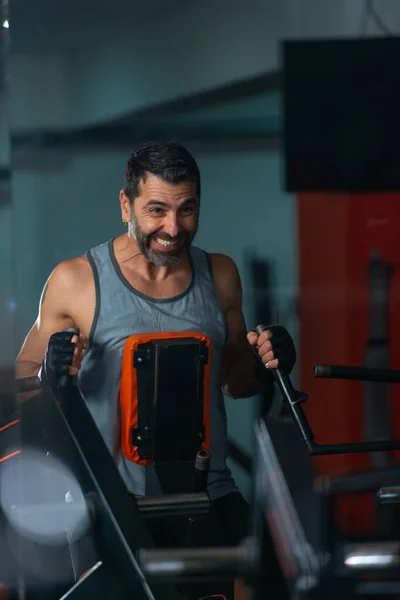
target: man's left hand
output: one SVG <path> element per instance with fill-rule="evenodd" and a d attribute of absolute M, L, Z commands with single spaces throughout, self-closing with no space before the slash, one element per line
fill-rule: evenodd
<path fill-rule="evenodd" d="M 247 339 L 251 346 L 256 346 L 261 360 L 267 369 L 273 369 L 280 368 L 288 374 L 292 371 L 296 361 L 296 350 L 292 338 L 287 330 L 281 326 L 271 326 L 259 335 L 256 332 L 252 331 L 247 334 Z"/>

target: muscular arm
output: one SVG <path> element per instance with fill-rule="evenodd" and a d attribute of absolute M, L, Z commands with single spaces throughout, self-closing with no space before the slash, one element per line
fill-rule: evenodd
<path fill-rule="evenodd" d="M 222 359 L 222 382 L 224 394 L 236 398 L 249 397 L 259 393 L 261 389 L 260 382 L 256 375 L 256 361 L 246 336 L 247 332 L 242 309 L 242 290 L 240 278 L 236 265 L 229 257 L 222 255 L 212 255 L 212 262 L 217 293 L 226 316 L 228 329 L 227 340 L 223 350 Z"/>
<path fill-rule="evenodd" d="M 37 375 L 42 364 L 49 339 L 52 334 L 70 327 L 77 327 L 70 315 L 69 302 L 73 284 L 75 268 L 72 261 L 66 261 L 55 268 L 45 285 L 41 296 L 38 315 L 37 319 L 28 334 L 16 359 L 16 378 L 22 378 Z"/>

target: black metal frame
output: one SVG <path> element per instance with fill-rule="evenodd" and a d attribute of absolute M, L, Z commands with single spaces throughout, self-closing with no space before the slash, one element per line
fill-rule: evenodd
<path fill-rule="evenodd" d="M 20 430 L 22 451 L 19 456 L 23 458 L 24 447 L 44 447 L 43 432 L 46 432 L 46 443 L 54 448 L 62 461 L 70 467 L 80 484 L 86 498 L 89 494 L 95 505 L 95 530 L 94 543 L 99 556 L 99 561 L 92 570 L 69 590 L 65 596 L 74 600 L 89 597 L 94 592 L 97 598 L 107 600 L 112 597 L 152 600 L 159 596 L 168 600 L 179 600 L 179 596 L 174 587 L 167 584 L 150 589 L 137 561 L 139 549 L 152 547 L 153 543 L 144 525 L 134 498 L 127 490 L 113 458 L 107 448 L 77 387 L 71 384 L 64 388 L 51 391 L 45 389 L 22 405 L 20 416 Z"/>
<path fill-rule="evenodd" d="M 102 438 L 78 389 L 74 385 L 56 391 L 53 395 L 46 391 L 27 403 L 23 411 L 29 409 L 39 422 L 48 421 L 52 426 L 52 435 L 59 439 L 61 430 L 69 441 L 69 447 L 65 446 L 62 459 L 81 466 L 73 471 L 79 475 L 84 494 L 92 493 L 96 499 L 96 512 L 103 523 L 99 544 L 101 560 L 83 580 L 70 589 L 65 598 L 84 598 L 94 591 L 99 599 L 110 597 L 110 588 L 115 595 L 116 580 L 121 587 L 120 598 L 127 598 L 136 590 L 139 598 L 154 598 L 143 573 L 151 577 L 151 569 L 163 571 L 162 561 L 168 556 L 169 550 L 148 550 L 152 545 L 140 517 L 138 506 L 128 493 Z M 271 370 L 292 413 L 294 420 L 311 454 L 325 454 L 351 451 L 358 452 L 375 450 L 378 443 L 319 445 L 315 444 L 312 431 L 300 405 L 308 399 L 308 395 L 298 392 L 291 383 L 290 377 L 279 370 Z M 377 489 L 383 485 L 399 484 L 400 469 L 392 468 L 339 479 L 332 482 L 322 493 L 326 511 L 330 512 L 334 498 L 343 494 Z M 337 572 L 336 567 L 340 566 L 340 555 L 327 569 L 321 569 L 318 593 L 322 590 L 325 598 L 334 597 L 338 592 L 349 597 L 354 591 L 359 582 L 358 574 Z M 234 557 L 226 557 L 226 567 L 231 574 L 238 571 L 243 560 L 249 560 L 250 571 L 249 578 L 260 592 L 265 588 L 257 565 L 251 560 L 251 556 L 242 547 Z M 208 560 L 206 548 L 200 554 L 196 551 L 175 552 L 176 556 L 187 560 L 187 569 L 192 572 L 189 553 L 193 554 L 192 558 Z M 21 414 L 22 438 L 28 440 L 33 435 L 32 420 Z M 165 586 L 159 589 L 160 596 L 169 600 L 176 598 L 174 588 Z M 336 546 L 332 530 L 328 528 L 324 533 L 329 548 Z M 146 556 L 160 561 L 158 568 L 155 560 L 143 560 Z M 265 544 L 255 550 L 254 558 L 260 549 L 265 551 Z M 264 527 L 262 536 L 268 536 L 268 528 Z M 258 517 L 266 513 L 258 507 Z M 30 424 L 24 434 L 23 423 Z M 218 554 L 223 560 L 223 552 L 221 548 Z M 262 482 L 255 472 L 255 481 Z M 390 447 L 400 447 L 393 442 Z M 244 577 L 249 570 L 245 567 Z M 197 562 L 196 571 L 201 568 Z M 154 581 L 161 581 L 157 576 Z"/>
<path fill-rule="evenodd" d="M 305 393 L 298 391 L 294 388 L 288 375 L 279 369 L 275 369 L 271 371 L 279 387 L 283 397 L 289 408 L 293 418 L 301 433 L 302 437 L 308 448 L 310 454 L 315 455 L 342 454 L 368 452 L 400 450 L 400 441 L 389 441 L 385 440 L 372 442 L 363 442 L 328 444 L 319 444 L 315 442 L 314 435 L 301 405 L 309 399 L 309 395 Z"/>
<path fill-rule="evenodd" d="M 400 370 L 387 369 L 364 367 L 342 366 L 338 365 L 327 365 L 319 364 L 314 366 L 314 376 L 319 378 L 342 379 L 390 383 L 400 383 Z"/>
<path fill-rule="evenodd" d="M 397 485 L 400 480 L 400 469 L 398 465 L 392 468 L 355 474 L 333 480 L 309 491 L 315 496 L 315 502 L 310 499 L 311 513 L 320 524 L 318 540 L 313 540 L 314 525 L 301 519 L 285 481 L 279 455 L 275 455 L 275 447 L 266 422 L 261 420 L 255 426 L 256 443 L 253 478 L 253 520 L 250 533 L 255 541 L 257 564 L 253 565 L 254 572 L 259 574 L 254 581 L 256 593 L 255 600 L 263 600 L 267 594 L 268 588 L 267 571 L 271 572 L 271 557 L 268 551 L 269 539 L 268 528 L 272 533 L 272 538 L 286 581 L 286 595 L 281 589 L 279 598 L 332 599 L 339 597 L 350 598 L 365 593 L 370 597 L 375 594 L 397 595 L 400 588 L 397 564 L 371 563 L 370 572 L 375 572 L 375 579 L 363 578 L 363 567 L 349 567 L 343 562 L 350 543 L 355 541 L 346 539 L 335 530 L 333 515 L 335 499 L 344 495 L 378 490 L 384 485 Z M 399 545 L 394 531 L 393 540 L 378 540 L 378 549 L 384 556 L 394 545 L 393 557 L 399 559 Z M 370 552 L 370 544 L 376 544 L 376 540 L 355 540 L 358 549 Z"/>

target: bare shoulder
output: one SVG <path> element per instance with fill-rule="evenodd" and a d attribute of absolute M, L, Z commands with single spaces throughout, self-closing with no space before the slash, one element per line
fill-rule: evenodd
<path fill-rule="evenodd" d="M 87 293 L 88 289 L 94 286 L 93 275 L 91 267 L 85 255 L 76 258 L 64 261 L 58 264 L 53 270 L 48 278 L 43 290 L 40 302 L 40 308 L 45 309 L 49 304 L 54 307 L 58 306 L 62 312 L 68 307 L 75 305 L 78 299 Z"/>
<path fill-rule="evenodd" d="M 214 271 L 216 269 L 222 270 L 227 269 L 237 269 L 236 265 L 232 258 L 224 254 L 214 253 L 209 254 L 211 259 Z"/>
<path fill-rule="evenodd" d="M 218 281 L 222 281 L 226 282 L 230 280 L 236 281 L 239 276 L 239 274 L 237 266 L 233 259 L 228 256 L 224 254 L 209 254 L 212 265 L 214 276 Z"/>
<path fill-rule="evenodd" d="M 34 323 L 26 337 L 18 356 L 17 361 L 20 365 L 24 363 L 28 365 L 17 371 L 22 376 L 26 376 L 33 365 L 33 373 L 37 372 L 38 366 L 42 363 L 48 341 L 52 334 L 70 327 L 76 327 L 80 330 L 83 337 L 88 337 L 95 308 L 95 295 L 93 278 L 88 260 L 84 256 L 60 262 L 53 270 L 48 278 L 41 295 L 38 314 Z"/>
<path fill-rule="evenodd" d="M 92 277 L 92 270 L 88 260 L 87 260 L 86 256 L 81 256 L 76 258 L 63 261 L 56 266 L 49 277 L 49 282 L 62 286 L 66 288 L 73 287 L 84 284 L 85 282 L 89 282 Z"/>
<path fill-rule="evenodd" d="M 224 307 L 229 308 L 238 303 L 241 303 L 242 296 L 240 275 L 236 264 L 232 258 L 224 254 L 209 254 L 211 261 L 217 294 Z"/>

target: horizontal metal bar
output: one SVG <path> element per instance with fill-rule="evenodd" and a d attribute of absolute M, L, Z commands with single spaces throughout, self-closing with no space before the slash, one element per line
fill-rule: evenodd
<path fill-rule="evenodd" d="M 370 452 L 385 451 L 400 450 L 400 441 L 387 441 L 365 442 L 360 442 L 339 444 L 319 445 L 312 441 L 306 441 L 310 454 L 315 455 L 325 455 L 342 454 L 359 453 Z"/>
<path fill-rule="evenodd" d="M 157 496 L 136 496 L 135 499 L 142 517 L 146 518 L 175 517 L 193 517 L 205 515 L 209 513 L 211 506 L 210 498 L 206 492 L 198 492 L 200 493 L 174 494 L 169 494 Z"/>
<path fill-rule="evenodd" d="M 397 542 L 376 542 L 372 543 L 350 544 L 344 546 L 342 554 L 343 560 L 343 566 L 347 569 L 353 572 L 364 571 L 379 571 L 397 568 L 400 566 L 400 544 Z"/>
<path fill-rule="evenodd" d="M 377 495 L 377 500 L 380 505 L 389 504 L 400 504 L 400 486 L 391 486 L 389 487 L 382 487 L 378 490 Z"/>
<path fill-rule="evenodd" d="M 314 366 L 314 376 L 319 378 L 342 379 L 353 380 L 370 381 L 390 383 L 400 383 L 400 370 L 382 369 L 363 367 L 357 367 L 334 365 L 327 365 L 319 364 Z"/>
<path fill-rule="evenodd" d="M 330 480 L 328 488 L 330 495 L 338 495 L 352 493 L 362 493 L 368 491 L 376 491 L 380 488 L 385 486 L 398 485 L 400 478 L 400 472 L 398 464 L 385 469 L 380 469 L 369 471 L 353 473 L 346 476 L 338 477 Z"/>
<path fill-rule="evenodd" d="M 169 581 L 173 583 L 185 581 L 200 581 L 204 578 L 209 579 L 230 579 L 244 573 L 247 562 L 247 549 L 244 545 L 235 547 L 222 547 L 171 549 L 151 549 L 141 550 L 139 556 L 139 564 L 148 581 L 153 582 Z"/>

